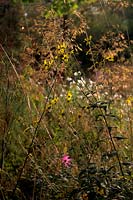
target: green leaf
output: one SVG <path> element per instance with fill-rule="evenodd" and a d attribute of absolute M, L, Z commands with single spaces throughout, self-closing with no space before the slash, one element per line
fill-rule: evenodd
<path fill-rule="evenodd" d="M 112 138 L 114 138 L 118 140 L 127 139 L 129 139 L 122 135 L 117 135 Z"/>

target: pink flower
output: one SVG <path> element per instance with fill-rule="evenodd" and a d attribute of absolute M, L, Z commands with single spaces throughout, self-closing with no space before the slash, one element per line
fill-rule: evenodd
<path fill-rule="evenodd" d="M 71 160 L 72 160 L 68 155 L 64 155 L 61 160 L 65 167 L 69 167 L 71 164 Z"/>

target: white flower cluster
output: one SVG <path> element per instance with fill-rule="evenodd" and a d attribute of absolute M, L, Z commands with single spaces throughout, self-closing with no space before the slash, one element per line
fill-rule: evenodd
<path fill-rule="evenodd" d="M 91 93 L 96 89 L 96 82 L 94 82 L 90 79 L 85 78 L 83 77 L 81 72 L 80 71 L 76 71 L 75 73 L 74 71 L 73 78 L 71 77 L 67 77 L 67 79 L 66 79 L 70 90 L 76 95 L 76 97 L 81 99 L 84 98 L 84 94 L 87 93 L 89 93 L 91 97 Z"/>

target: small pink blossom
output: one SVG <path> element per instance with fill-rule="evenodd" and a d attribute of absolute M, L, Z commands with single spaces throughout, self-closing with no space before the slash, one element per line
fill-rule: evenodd
<path fill-rule="evenodd" d="M 67 155 L 63 155 L 62 159 L 61 160 L 65 167 L 69 167 L 71 165 L 71 161 L 72 159 Z"/>

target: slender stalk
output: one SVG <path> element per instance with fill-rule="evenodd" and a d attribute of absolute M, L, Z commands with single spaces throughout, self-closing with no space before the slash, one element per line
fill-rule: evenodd
<path fill-rule="evenodd" d="M 103 113 L 103 117 L 108 133 L 108 134 L 110 138 L 112 144 L 115 152 L 117 152 L 116 154 L 119 166 L 122 176 L 124 176 L 124 174 L 120 159 L 118 152 L 112 137 L 111 131 L 111 127 L 109 126 L 106 118 L 104 114 Z"/>
<path fill-rule="evenodd" d="M 24 169 L 28 160 L 29 156 L 33 149 L 34 145 L 34 143 L 36 136 L 37 135 L 40 124 L 44 116 L 46 111 L 46 107 L 51 93 L 54 86 L 54 85 L 56 78 L 56 74 L 53 82 L 53 83 L 51 87 L 45 103 L 44 108 L 39 119 L 34 132 L 32 140 L 28 148 L 28 151 L 23 163 L 23 164 L 18 176 L 17 181 L 13 190 L 12 194 L 12 198 L 13 200 L 17 187 L 19 182 L 22 175 Z"/>
<path fill-rule="evenodd" d="M 113 140 L 113 138 L 111 132 L 111 128 L 108 123 L 106 116 L 103 112 L 102 108 L 98 107 L 96 108 L 99 108 L 100 111 L 104 121 L 105 125 L 105 126 L 107 129 L 108 134 L 113 147 L 115 152 L 117 152 L 117 154 L 116 154 L 119 166 L 122 176 L 124 176 L 124 174 L 120 159 L 120 157 L 119 157 L 117 149 Z M 94 98 L 95 101 L 97 101 L 96 97 L 93 95 L 93 92 L 92 94 Z M 86 94 L 83 92 L 83 93 L 88 100 L 89 100 Z"/>
<path fill-rule="evenodd" d="M 5 98 L 4 100 L 5 104 L 4 108 L 5 106 L 4 110 L 5 114 L 4 112 L 4 124 L 3 131 L 3 135 L 1 143 L 1 153 L 0 168 L 3 169 L 4 167 L 4 160 L 6 148 L 6 139 L 8 132 L 8 127 L 10 119 L 10 117 L 8 107 L 9 90 L 9 83 L 10 85 L 9 80 L 8 69 L 6 69 L 7 85 L 6 83 Z M 1 175 L 0 173 L 0 177 L 1 179 Z"/>

